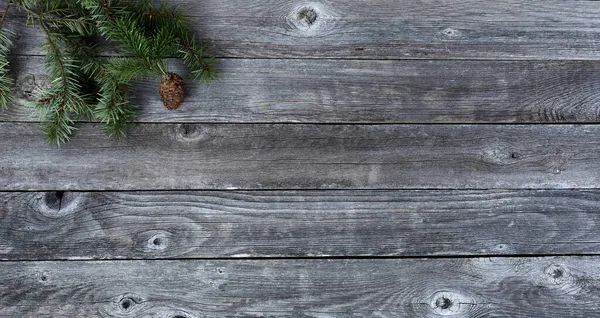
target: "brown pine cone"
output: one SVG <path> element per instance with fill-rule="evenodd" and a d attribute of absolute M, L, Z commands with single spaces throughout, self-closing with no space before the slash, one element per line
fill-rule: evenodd
<path fill-rule="evenodd" d="M 159 87 L 159 91 L 162 101 L 164 105 L 167 109 L 174 110 L 178 108 L 180 104 L 184 102 L 185 88 L 185 84 L 183 80 L 179 75 L 175 73 L 169 72 L 167 75 L 162 77 L 160 81 Z"/>

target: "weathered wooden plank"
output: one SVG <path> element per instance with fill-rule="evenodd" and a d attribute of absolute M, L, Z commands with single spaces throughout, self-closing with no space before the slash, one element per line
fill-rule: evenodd
<path fill-rule="evenodd" d="M 205 189 L 398 189 L 421 188 L 453 189 L 530 188 L 597 188 L 600 177 L 600 125 L 324 125 L 216 124 L 139 124 L 130 133 L 128 138 L 122 141 L 109 140 L 94 124 L 82 124 L 71 142 L 59 149 L 44 144 L 35 123 L 0 123 L 0 190 L 112 190 Z"/>
<path fill-rule="evenodd" d="M 598 59 L 600 55 L 600 8 L 595 1 L 560 0 L 538 1 L 504 0 L 499 1 L 473 0 L 408 1 L 386 0 L 371 1 L 357 0 L 340 1 L 322 0 L 308 2 L 293 0 L 181 0 L 176 1 L 189 9 L 197 35 L 208 42 L 210 51 L 220 56 L 239 57 L 308 57 L 386 59 L 406 58 L 559 59 Z M 40 54 L 38 47 L 42 40 L 41 33 L 18 26 L 14 26 L 21 36 L 18 54 Z"/>
<path fill-rule="evenodd" d="M 0 260 L 133 259 L 251 257 L 428 256 L 550 254 L 600 254 L 600 214 L 600 191 L 527 191 L 322 191 L 226 192 L 130 192 L 58 193 L 0 193 Z"/>
<path fill-rule="evenodd" d="M 138 122 L 278 122 L 333 123 L 516 123 L 563 122 L 600 122 L 600 63 L 592 61 L 550 62 L 520 61 L 412 61 L 318 60 L 260 60 L 226 59 L 221 61 L 221 79 L 209 87 L 200 87 L 187 78 L 189 93 L 186 102 L 178 111 L 169 111 L 163 107 L 157 92 L 156 78 L 140 82 L 138 96 L 134 101 L 140 108 Z M 35 98 L 36 88 L 47 86 L 48 81 L 40 57 L 23 57 L 14 59 L 13 65 L 18 85 L 16 93 L 20 105 Z M 15 106 L 0 115 L 0 121 L 37 121 L 28 108 Z M 172 68 L 183 74 L 178 64 Z"/>
<path fill-rule="evenodd" d="M 436 317 L 447 315 L 458 317 L 599 317 L 600 287 L 599 257 L 553 257 L 549 258 L 526 258 L 363 260 L 290 260 L 198 261 L 113 261 L 91 262 L 0 262 L 0 316 L 9 317 L 196 317 Z"/>

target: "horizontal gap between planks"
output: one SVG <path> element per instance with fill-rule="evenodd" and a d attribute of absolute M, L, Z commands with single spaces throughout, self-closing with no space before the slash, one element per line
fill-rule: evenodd
<path fill-rule="evenodd" d="M 230 121 L 226 122 L 186 121 L 161 122 L 145 121 L 134 121 L 133 124 L 154 125 L 224 125 L 271 125 L 275 126 L 292 125 L 317 126 L 563 126 L 567 125 L 578 126 L 596 126 L 600 125 L 600 121 L 592 122 L 572 122 L 568 121 L 560 122 L 531 122 L 499 123 L 477 122 L 478 123 L 464 122 L 441 123 L 435 122 L 345 122 L 242 122 Z M 33 121 L 15 120 L 8 120 L 4 121 L 0 120 L 0 123 L 33 124 L 40 124 L 45 122 L 37 120 Z M 89 121 L 75 121 L 75 125 L 80 124 L 101 124 L 101 122 Z"/>
<path fill-rule="evenodd" d="M 282 257 L 208 257 L 184 258 L 180 257 L 168 258 L 138 258 L 98 259 L 48 259 L 38 260 L 34 259 L 26 260 L 0 260 L 0 263 L 14 263 L 37 262 L 41 263 L 50 262 L 119 262 L 142 261 L 151 261 L 155 262 L 166 261 L 278 261 L 313 260 L 399 260 L 422 259 L 472 259 L 495 258 L 515 259 L 538 258 L 573 257 L 600 257 L 600 254 L 586 253 L 558 253 L 556 254 L 493 254 L 451 255 L 415 256 L 411 255 L 403 256 L 338 256 Z"/>
<path fill-rule="evenodd" d="M 206 57 L 212 57 L 223 60 L 227 59 L 236 60 L 335 60 L 350 61 L 354 60 L 359 61 L 475 61 L 473 62 L 482 61 L 515 62 L 567 62 L 572 61 L 579 62 L 583 62 L 587 61 L 592 62 L 600 62 L 600 57 L 596 58 L 557 58 L 553 59 L 549 58 L 496 58 L 458 57 L 448 58 L 434 57 L 420 58 L 416 57 L 388 58 L 375 58 L 353 57 L 309 57 L 305 56 L 301 57 L 255 57 L 233 56 L 224 56 L 214 55 L 216 56 L 207 55 Z M 38 54 L 9 54 L 10 57 L 46 57 L 46 55 Z M 131 57 L 133 56 L 113 55 L 99 55 L 99 57 Z M 167 57 L 164 59 L 178 59 L 175 57 Z"/>
<path fill-rule="evenodd" d="M 92 193 L 123 193 L 150 192 L 162 193 L 171 192 L 175 193 L 198 192 L 217 192 L 288 192 L 292 193 L 305 192 L 344 192 L 348 191 L 365 192 L 417 192 L 424 191 L 447 192 L 454 192 L 458 191 L 471 192 L 475 191 L 480 192 L 496 192 L 498 193 L 512 191 L 554 191 L 558 192 L 571 191 L 600 191 L 600 188 L 400 188 L 396 189 L 392 188 L 371 188 L 367 189 L 363 188 L 301 188 L 303 189 L 275 188 L 263 189 L 255 188 L 223 189 L 200 188 L 178 189 L 140 189 L 131 190 L 83 190 L 47 189 L 39 190 L 35 189 L 31 190 L 0 190 L 0 193 L 25 193 L 48 192 Z"/>

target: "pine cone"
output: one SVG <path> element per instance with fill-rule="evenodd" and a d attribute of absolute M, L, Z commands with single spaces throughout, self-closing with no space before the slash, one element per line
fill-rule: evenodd
<path fill-rule="evenodd" d="M 167 75 L 162 77 L 160 81 L 159 90 L 162 102 L 167 109 L 174 110 L 178 108 L 180 104 L 184 102 L 185 88 L 185 84 L 183 80 L 179 75 L 175 73 L 169 72 Z"/>

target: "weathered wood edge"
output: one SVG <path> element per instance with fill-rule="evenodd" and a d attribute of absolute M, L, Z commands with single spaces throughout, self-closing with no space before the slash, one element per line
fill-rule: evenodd
<path fill-rule="evenodd" d="M 600 190 L 567 190 L 463 191 L 420 191 L 256 191 L 246 192 L 200 191 L 136 192 L 22 192 L 0 193 L 0 260 L 165 259 L 171 258 L 348 257 L 395 257 L 563 254 L 600 254 L 600 214 Z"/>
<path fill-rule="evenodd" d="M 549 257 L 545 258 L 507 258 L 368 260 L 284 260 L 154 261 L 52 262 L 0 262 L 0 316 L 99 317 L 323 317 L 437 317 L 444 315 L 467 317 L 599 317 L 600 257 Z"/>
<path fill-rule="evenodd" d="M 177 62 L 172 64 L 172 70 L 183 75 L 187 83 L 186 101 L 177 111 L 169 111 L 162 105 L 157 88 L 157 78 L 140 81 L 133 103 L 140 106 L 136 122 L 294 123 L 600 123 L 600 62 L 590 61 L 549 62 L 513 61 L 375 61 L 305 60 L 266 60 L 226 59 L 220 61 L 221 78 L 209 86 L 198 85 Z M 14 58 L 12 66 L 17 85 L 15 92 L 18 104 L 0 113 L 0 121 L 38 122 L 38 118 L 23 104 L 36 99 L 38 90 L 48 86 L 49 79 L 44 70 L 42 58 Z"/>
<path fill-rule="evenodd" d="M 532 1 L 508 0 L 498 1 L 476 0 L 449 0 L 430 2 L 383 0 L 367 5 L 361 0 L 338 1 L 322 0 L 309 2 L 290 0 L 236 0 L 232 1 L 210 0 L 178 0 L 179 4 L 188 9 L 196 36 L 208 43 L 208 53 L 224 57 L 269 58 L 296 58 L 300 57 L 321 58 L 401 59 L 452 59 L 456 58 L 503 59 L 600 59 L 600 8 L 595 1 Z M 24 17 L 11 16 L 8 22 L 15 22 L 10 27 L 20 35 L 15 54 L 41 54 L 39 47 L 43 38 L 37 28 L 24 28 Z"/>
<path fill-rule="evenodd" d="M 45 145 L 35 123 L 0 123 L 0 191 L 25 190 L 153 190 L 346 189 L 556 189 L 597 188 L 600 175 L 600 125 L 364 125 L 240 124 L 138 124 L 130 132 L 127 138 L 117 142 L 105 136 L 96 124 L 80 124 L 75 138 L 61 148 Z"/>

